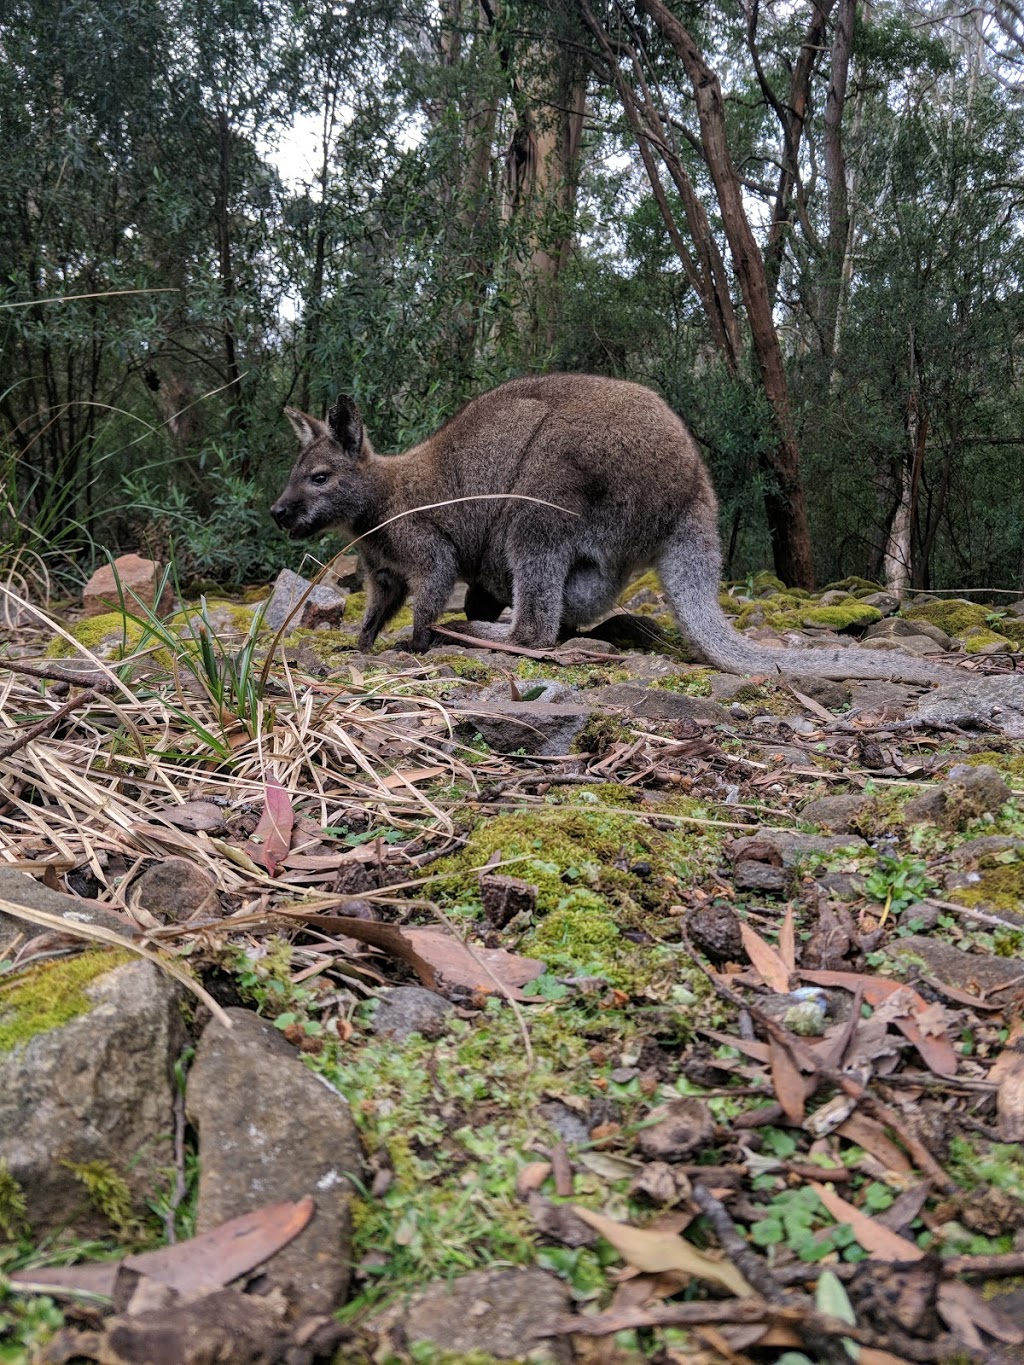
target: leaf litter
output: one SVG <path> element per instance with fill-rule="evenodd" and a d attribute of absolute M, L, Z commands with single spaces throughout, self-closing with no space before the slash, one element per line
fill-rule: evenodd
<path fill-rule="evenodd" d="M 458 1116 L 485 1129 L 496 1111 L 527 1120 L 500 1158 L 513 1171 L 514 1261 L 537 1261 L 569 1277 L 582 1308 L 549 1328 L 581 1341 L 631 1331 L 656 1354 L 665 1331 L 685 1327 L 710 1360 L 766 1360 L 791 1347 L 818 1361 L 988 1360 L 1024 1341 L 1024 1315 L 991 1299 L 1001 1277 L 1024 1273 L 1024 1165 L 1016 1149 L 1022 1128 L 1020 985 L 959 985 L 937 964 L 898 953 L 901 940 L 935 937 L 978 963 L 1020 955 L 1021 933 L 998 899 L 974 921 L 960 891 L 992 867 L 985 839 L 1006 839 L 1003 867 L 1024 863 L 1024 819 L 1016 802 L 955 832 L 903 822 L 900 805 L 981 744 L 866 711 L 849 722 L 797 687 L 761 693 L 783 709 L 773 735 L 736 725 L 628 719 L 625 734 L 552 760 L 489 751 L 461 719 L 467 688 L 444 682 L 438 666 L 394 654 L 317 677 L 282 656 L 263 665 L 267 686 L 255 713 L 240 720 L 206 696 L 180 697 L 182 673 L 147 655 L 127 669 L 90 660 L 80 679 L 39 656 L 45 632 L 20 631 L 14 647 L 32 667 L 0 674 L 2 862 L 121 914 L 126 938 L 192 982 L 242 962 L 251 999 L 318 1065 L 375 1053 L 362 1004 L 411 977 L 456 1004 L 464 1041 L 513 1010 L 526 1036 L 518 1082 L 494 1082 Z M 190 923 L 134 922 L 125 889 L 141 868 L 170 855 L 185 857 L 211 877 L 221 910 Z M 485 1260 L 508 1209 L 505 1194 L 484 1205 L 455 1261 L 405 1227 L 380 1251 L 397 1287 L 412 1284 L 405 1248 L 415 1245 L 439 1273 Z M 680 1096 L 706 1107 L 713 1137 L 704 1147 L 646 1158 L 638 1136 Z M 800 813 L 809 798 L 846 789 L 867 794 L 867 809 L 851 836 L 808 835 Z M 533 889 L 501 931 L 482 919 L 480 878 L 498 871 Z M 512 813 L 537 838 L 471 862 L 481 829 Z M 566 666 L 557 654 L 516 650 L 504 658 L 512 698 L 531 696 L 530 671 Z M 47 940 L 22 937 L 0 965 L 0 985 L 29 969 Z M 381 1189 L 403 1179 L 365 1101 Z M 600 672 L 625 658 L 578 650 L 569 667 Z M 993 1190 L 1009 1194 L 1012 1220 L 997 1226 L 983 1212 Z M 414 1118 L 456 1132 L 425 1095 Z M 270 1213 L 262 1254 L 294 1220 Z M 197 1255 L 201 1241 L 129 1257 Z M 41 1286 L 74 1269 L 18 1272 Z M 430 1043 L 439 1077 L 456 1050 Z M 589 860 L 578 829 L 592 829 L 602 852 Z M 376 1301 L 374 1279 L 360 1276 L 368 1308 Z M 794 731 L 785 719 L 803 711 L 812 723 Z M 542 823 L 556 814 L 561 844 Z M 4 912 L 31 917 L 6 898 Z"/>

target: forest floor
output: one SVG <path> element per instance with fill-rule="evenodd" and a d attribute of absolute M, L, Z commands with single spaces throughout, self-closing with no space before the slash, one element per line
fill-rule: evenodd
<path fill-rule="evenodd" d="M 168 618 L 24 619 L 0 640 L 0 1361 L 393 1361 L 774 1362 L 1020 1361 L 1024 1354 L 1024 613 L 921 597 L 901 611 L 874 585 L 850 579 L 811 601 L 762 574 L 722 598 L 739 625 L 766 642 L 796 633 L 809 647 L 806 677 L 735 678 L 704 667 L 673 628 L 655 580 L 634 584 L 618 617 L 548 653 L 478 649 L 447 635 L 424 657 L 402 652 L 403 617 L 370 655 L 353 650 L 360 593 L 271 643 L 248 601 L 199 604 Z M 814 676 L 813 646 L 855 643 L 865 628 L 879 640 L 942 660 L 949 686 L 829 682 Z"/>

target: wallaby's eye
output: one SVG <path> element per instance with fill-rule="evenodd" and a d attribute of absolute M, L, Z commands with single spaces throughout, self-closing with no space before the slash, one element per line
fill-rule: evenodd
<path fill-rule="evenodd" d="M 309 480 L 313 485 L 320 486 L 325 484 L 329 479 L 330 475 L 328 471 L 317 471 L 309 476 Z"/>

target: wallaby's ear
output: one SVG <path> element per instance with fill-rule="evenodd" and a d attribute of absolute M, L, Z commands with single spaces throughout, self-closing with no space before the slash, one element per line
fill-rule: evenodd
<path fill-rule="evenodd" d="M 322 422 L 296 409 L 289 407 L 285 407 L 284 411 L 296 434 L 300 443 L 300 447 L 304 450 L 317 439 L 327 434 L 327 430 Z"/>
<path fill-rule="evenodd" d="M 328 412 L 327 423 L 335 439 L 349 453 L 358 455 L 362 447 L 363 425 L 359 409 L 354 400 L 345 395 L 339 394 L 335 404 Z"/>

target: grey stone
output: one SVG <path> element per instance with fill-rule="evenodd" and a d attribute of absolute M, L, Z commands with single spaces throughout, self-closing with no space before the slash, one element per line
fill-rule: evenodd
<path fill-rule="evenodd" d="M 129 896 L 131 907 L 143 909 L 165 923 L 181 923 L 201 914 L 211 915 L 219 912 L 220 904 L 215 883 L 210 875 L 202 868 L 182 858 L 171 857 L 152 865 L 131 886 Z"/>
<path fill-rule="evenodd" d="M 891 956 L 916 958 L 923 961 L 926 971 L 947 986 L 977 994 L 984 994 L 997 988 L 1018 984 L 1017 997 L 1024 993 L 1024 981 L 1020 959 L 966 952 L 937 938 L 916 935 L 892 941 L 887 950 Z M 1006 991 L 997 998 L 1009 1006 L 1013 992 Z M 913 919 L 914 908 L 906 913 Z"/>
<path fill-rule="evenodd" d="M 741 891 L 771 894 L 782 894 L 788 889 L 791 878 L 789 873 L 781 867 L 775 867 L 763 862 L 751 860 L 744 860 L 736 862 L 733 873 L 733 879 L 736 890 Z"/>
<path fill-rule="evenodd" d="M 519 750 L 532 754 L 553 755 L 568 754 L 573 741 L 585 725 L 596 707 L 582 702 L 575 704 L 561 704 L 538 701 L 486 703 L 462 707 L 456 713 L 459 719 L 471 723 L 480 733 L 490 747 L 501 752 L 510 753 Z"/>
<path fill-rule="evenodd" d="M 436 1037 L 443 1026 L 445 1018 L 454 1008 L 452 1004 L 437 993 L 418 986 L 402 986 L 381 993 L 371 1025 L 374 1033 L 401 1041 L 416 1033 L 427 1037 Z"/>
<path fill-rule="evenodd" d="M 134 929 L 123 918 L 96 902 L 52 890 L 27 874 L 12 869 L 0 867 L 0 898 L 32 910 L 37 910 L 68 920 L 71 925 L 80 924 L 101 927 L 117 933 L 128 939 L 134 938 Z M 0 936 L 5 941 L 20 932 L 30 939 L 40 934 L 53 931 L 51 926 L 40 926 L 12 915 L 0 912 Z"/>
<path fill-rule="evenodd" d="M 915 633 L 889 637 L 884 636 L 860 642 L 857 647 L 885 653 L 899 651 L 921 657 L 943 654 L 946 648 L 925 634 Z"/>
<path fill-rule="evenodd" d="M 411 1297 L 408 1302 L 391 1307 L 368 1323 L 369 1330 L 377 1332 L 380 1345 L 404 1353 L 412 1346 L 430 1343 L 450 1354 L 463 1356 L 480 1351 L 497 1360 L 522 1361 L 526 1356 L 537 1365 L 565 1365 L 573 1356 L 565 1338 L 544 1336 L 545 1328 L 570 1308 L 569 1290 L 560 1280 L 536 1268 L 521 1269 L 491 1269 L 476 1271 L 452 1281 L 437 1281 Z"/>
<path fill-rule="evenodd" d="M 289 627 L 295 629 L 301 626 L 337 626 L 343 618 L 347 595 L 326 584 L 311 585 L 310 581 L 287 569 L 282 569 L 277 578 L 264 617 L 264 626 L 276 632 L 288 621 Z M 303 606 L 298 609 L 298 603 L 307 589 L 312 589 Z"/>
<path fill-rule="evenodd" d="M 648 1118 L 650 1125 L 639 1129 L 636 1145 L 641 1154 L 648 1159 L 666 1161 L 679 1161 L 709 1145 L 713 1141 L 715 1127 L 713 1119 L 705 1104 L 700 1099 L 687 1098 L 668 1102 L 650 1111 Z"/>
<path fill-rule="evenodd" d="M 603 707 L 621 707 L 634 717 L 666 721 L 687 719 L 714 724 L 728 723 L 729 718 L 727 710 L 713 701 L 693 697 L 659 688 L 644 688 L 632 683 L 620 683 L 599 689 L 591 695 Z"/>
<path fill-rule="evenodd" d="M 937 787 L 930 788 L 908 802 L 905 808 L 905 816 L 910 821 L 940 823 L 953 828 L 963 828 L 968 821 L 989 812 L 998 812 L 1011 795 L 1010 789 L 996 769 L 988 765 L 971 766 L 960 764 L 950 769 L 947 780 Z"/>
<path fill-rule="evenodd" d="M 85 989 L 90 1008 L 61 1026 L 44 1031 L 0 1054 L 0 1157 L 24 1191 L 34 1236 L 69 1227 L 76 1236 L 110 1235 L 108 1218 L 89 1203 L 84 1186 L 69 1167 L 99 1163 L 126 1180 L 139 1213 L 159 1183 L 160 1171 L 171 1162 L 170 1141 L 174 1096 L 173 1069 L 185 1041 L 180 987 L 154 964 L 138 959 L 97 976 Z"/>
<path fill-rule="evenodd" d="M 200 1177 L 196 1226 L 199 1233 L 268 1204 L 313 1195 L 317 1213 L 301 1234 L 268 1263 L 261 1274 L 274 1287 L 279 1287 L 298 1316 L 331 1312 L 345 1300 L 350 1277 L 352 1177 L 360 1179 L 363 1167 L 359 1138 L 346 1100 L 328 1084 L 308 1070 L 277 1029 L 247 1010 L 229 1009 L 230 1031 L 215 1019 L 208 1024 L 199 1043 L 187 1085 L 186 1108 L 199 1133 Z"/>
<path fill-rule="evenodd" d="M 570 653 L 582 651 L 592 654 L 613 654 L 617 652 L 616 646 L 609 641 L 595 636 L 580 635 L 572 637 L 559 643 L 556 653 Z"/>
<path fill-rule="evenodd" d="M 1024 618 L 1024 597 L 1022 597 L 1004 609 L 1008 616 L 1018 618 Z"/>
<path fill-rule="evenodd" d="M 846 591 L 837 589 L 823 592 L 818 600 L 816 605 L 820 607 L 829 607 L 850 602 L 853 600 L 850 594 Z"/>
<path fill-rule="evenodd" d="M 788 680 L 795 689 L 826 708 L 836 709 L 849 705 L 853 691 L 848 683 L 810 676 L 790 676 Z"/>
<path fill-rule="evenodd" d="M 950 649 L 952 642 L 949 636 L 937 626 L 925 620 L 917 619 L 909 620 L 897 617 L 876 622 L 869 626 L 865 632 L 864 640 L 879 640 L 885 638 L 906 638 L 924 636 L 941 645 L 944 650 Z"/>
<path fill-rule="evenodd" d="M 819 855 L 836 853 L 845 850 L 863 851 L 868 847 L 864 839 L 851 835 L 824 836 L 787 831 L 760 831 L 758 837 L 762 837 L 775 848 L 782 858 L 784 868 L 791 868 L 808 858 L 815 858 Z"/>
<path fill-rule="evenodd" d="M 942 724 L 951 724 L 964 729 L 995 728 L 1011 738 L 1024 738 L 1024 676 L 1016 674 L 986 677 L 975 675 L 957 679 L 922 697 L 917 707 L 917 716 L 921 721 Z"/>
<path fill-rule="evenodd" d="M 871 798 L 861 793 L 850 793 L 825 796 L 812 801 L 803 807 L 800 813 L 801 820 L 817 824 L 825 825 L 838 833 L 847 833 L 856 819 L 870 804 Z"/>
<path fill-rule="evenodd" d="M 887 616 L 899 609 L 901 600 L 897 594 L 881 591 L 863 596 L 857 599 L 865 605 L 873 606 Z"/>

